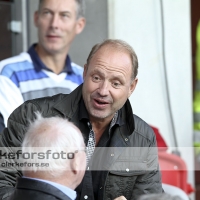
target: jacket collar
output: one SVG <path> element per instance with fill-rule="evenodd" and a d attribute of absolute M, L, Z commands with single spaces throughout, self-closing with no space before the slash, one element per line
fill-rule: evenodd
<path fill-rule="evenodd" d="M 35 180 L 24 178 L 18 178 L 17 181 L 16 188 L 19 189 L 24 189 L 33 190 L 45 193 L 53 196 L 59 199 L 63 199 L 70 200 L 70 198 L 65 194 L 55 187 L 51 185 L 44 182 L 40 182 Z"/>
<path fill-rule="evenodd" d="M 37 72 L 42 71 L 40 70 L 44 69 L 48 71 L 53 71 L 50 69 L 44 64 L 35 50 L 35 48 L 37 44 L 33 44 L 29 49 L 28 52 L 30 56 L 33 63 L 33 65 L 36 71 Z M 67 74 L 71 74 L 74 73 L 71 65 L 71 60 L 69 56 L 69 55 L 66 56 L 65 65 L 61 73 L 64 72 L 69 73 Z"/>
<path fill-rule="evenodd" d="M 73 91 L 69 94 L 65 96 L 62 100 L 58 101 L 54 106 L 54 110 L 55 109 L 61 113 L 62 113 L 62 115 L 71 120 L 79 107 L 79 104 L 81 100 L 82 94 L 82 88 L 83 84 L 82 84 L 79 86 Z M 126 103 L 124 105 L 121 110 L 123 111 L 119 113 L 122 115 L 120 116 L 126 123 L 126 131 L 122 131 L 124 132 L 122 134 L 125 136 L 130 136 L 133 132 L 135 128 L 134 120 L 133 115 L 132 108 L 130 104 L 130 101 L 127 99 Z"/>
<path fill-rule="evenodd" d="M 121 147 L 129 147 L 130 145 L 130 140 L 129 136 L 134 133 L 135 126 L 132 109 L 130 102 L 127 98 L 127 100 L 125 104 L 122 108 L 121 116 L 126 123 L 115 130 L 115 132 L 112 137 L 110 145 L 113 148 L 108 148 L 110 152 L 109 153 L 106 149 L 106 153 L 103 160 L 107 161 L 102 163 L 96 162 L 94 169 L 98 169 L 98 166 L 104 167 L 100 169 L 104 169 L 106 170 L 110 168 L 115 162 L 119 155 L 121 155 L 125 148 L 118 148 Z M 76 125 L 78 126 L 79 122 L 79 117 L 76 115 L 79 115 L 74 113 L 77 113 L 82 95 L 82 86 L 83 84 L 79 85 L 74 91 L 55 104 L 54 108 L 71 121 Z M 110 157 L 114 150 L 115 154 L 115 156 L 114 157 Z M 92 156 L 95 157 L 97 156 Z"/>
<path fill-rule="evenodd" d="M 82 84 L 79 86 L 73 91 L 70 94 L 66 95 L 65 96 L 65 97 L 56 103 L 53 107 L 53 109 L 55 109 L 61 113 L 64 116 L 70 120 L 71 120 L 77 110 L 78 109 L 80 100 L 82 96 L 82 85 L 84 84 Z"/>

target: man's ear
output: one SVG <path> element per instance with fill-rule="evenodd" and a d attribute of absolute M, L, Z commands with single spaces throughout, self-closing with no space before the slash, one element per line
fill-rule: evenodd
<path fill-rule="evenodd" d="M 39 13 L 38 12 L 40 11 L 35 11 L 34 16 L 34 24 L 37 28 L 38 26 Z"/>
<path fill-rule="evenodd" d="M 138 78 L 135 78 L 131 83 L 129 90 L 128 98 L 129 98 L 135 89 L 138 82 Z"/>
<path fill-rule="evenodd" d="M 75 158 L 70 160 L 70 165 L 71 171 L 75 174 L 79 173 L 78 172 L 78 166 L 77 159 Z"/>
<path fill-rule="evenodd" d="M 76 34 L 78 34 L 82 32 L 84 28 L 86 23 L 86 19 L 82 17 L 81 17 L 77 20 L 76 29 Z"/>
<path fill-rule="evenodd" d="M 86 63 L 84 66 L 83 77 L 84 81 L 85 79 L 88 67 L 88 65 Z"/>

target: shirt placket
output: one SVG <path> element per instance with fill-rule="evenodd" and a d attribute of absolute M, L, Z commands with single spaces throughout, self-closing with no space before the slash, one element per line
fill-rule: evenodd
<path fill-rule="evenodd" d="M 89 136 L 87 144 L 87 158 L 86 156 L 87 162 L 87 166 L 94 152 L 96 144 L 95 134 L 92 128 L 92 126 L 90 122 L 87 122 L 87 124 L 89 128 L 90 132 L 89 131 Z M 109 129 L 109 135 L 111 130 L 111 129 L 115 124 L 117 120 L 118 114 L 118 110 L 114 115 L 114 116 L 110 124 Z"/>
<path fill-rule="evenodd" d="M 87 158 L 86 156 L 87 162 L 87 166 L 94 152 L 96 143 L 94 131 L 93 132 L 92 126 L 90 122 L 89 122 L 87 123 L 90 130 L 89 135 L 88 141 L 87 144 Z"/>
<path fill-rule="evenodd" d="M 89 131 L 89 136 L 87 144 L 87 152 L 86 156 L 87 162 L 87 170 L 84 178 L 84 182 L 82 190 L 81 199 L 81 200 L 84 199 L 93 200 L 94 198 L 92 194 L 91 195 L 92 183 L 92 175 L 90 170 L 89 172 L 89 162 L 94 152 L 96 144 L 95 134 L 92 128 L 92 126 L 90 122 L 87 122 L 87 124 L 89 128 L 90 132 Z M 109 129 L 109 135 L 111 129 L 115 124 L 117 120 L 118 116 L 118 112 L 116 112 L 110 124 Z"/>

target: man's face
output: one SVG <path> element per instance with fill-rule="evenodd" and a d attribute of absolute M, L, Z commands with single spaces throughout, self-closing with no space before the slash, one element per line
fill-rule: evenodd
<path fill-rule="evenodd" d="M 75 0 L 43 0 L 43 1 L 38 12 L 35 13 L 35 24 L 38 29 L 39 44 L 39 48 L 46 52 L 51 54 L 53 53 L 68 52 L 70 45 L 74 38 L 76 34 L 80 33 L 84 29 L 85 22 L 84 18 L 77 19 L 77 4 Z"/>
<path fill-rule="evenodd" d="M 129 56 L 126 52 L 119 51 L 111 47 L 104 46 L 96 52 L 96 53 L 92 58 L 88 66 L 85 65 L 83 77 L 84 76 L 83 92 L 82 90 L 84 102 L 91 119 L 105 120 L 109 122 L 112 118 L 115 112 L 121 108 L 124 104 L 135 88 L 138 79 L 131 81 L 132 67 L 131 60 Z"/>

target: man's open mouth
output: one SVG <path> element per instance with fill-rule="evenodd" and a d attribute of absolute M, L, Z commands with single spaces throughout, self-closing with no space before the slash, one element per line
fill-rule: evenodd
<path fill-rule="evenodd" d="M 100 105 L 106 105 L 110 103 L 107 102 L 102 100 L 96 99 L 94 99 L 95 102 Z"/>
<path fill-rule="evenodd" d="M 101 105 L 107 104 L 107 103 L 96 100 L 95 101 L 99 104 L 103 104 Z"/>

